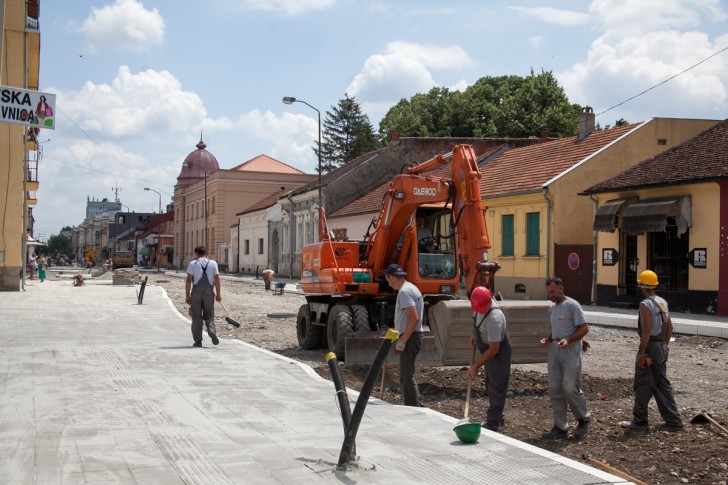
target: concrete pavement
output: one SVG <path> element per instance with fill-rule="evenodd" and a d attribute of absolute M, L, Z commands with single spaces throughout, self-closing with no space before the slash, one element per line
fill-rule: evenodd
<path fill-rule="evenodd" d="M 0 344 L 0 484 L 205 484 L 372 483 L 376 484 L 561 483 L 624 483 L 621 479 L 549 452 L 485 430 L 478 444 L 462 445 L 451 430 L 456 420 L 427 409 L 396 406 L 371 399 L 357 437 L 358 466 L 340 471 L 335 467 L 343 440 L 343 430 L 332 384 L 316 375 L 310 367 L 244 343 L 224 339 L 214 347 L 206 337 L 203 349 L 192 348 L 188 319 L 177 312 L 160 287 L 147 287 L 143 305 L 138 305 L 135 287 L 94 284 L 75 288 L 68 280 L 29 282 L 26 292 L 0 292 L 2 340 Z"/>

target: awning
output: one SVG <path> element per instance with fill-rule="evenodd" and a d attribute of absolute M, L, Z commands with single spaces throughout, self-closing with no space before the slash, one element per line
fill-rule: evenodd
<path fill-rule="evenodd" d="M 625 198 L 615 199 L 607 201 L 597 208 L 593 228 L 595 231 L 610 232 L 614 232 L 616 228 L 618 213 L 623 206 L 627 207 L 637 199 L 636 197 Z"/>
<path fill-rule="evenodd" d="M 47 244 L 38 241 L 31 237 L 30 235 L 26 234 L 26 245 L 29 246 L 35 245 L 38 246 L 44 246 Z"/>
<path fill-rule="evenodd" d="M 621 219 L 620 232 L 627 234 L 640 234 L 646 232 L 664 232 L 667 225 L 667 217 L 674 217 L 678 228 L 678 235 L 684 234 L 691 225 L 691 200 L 689 196 L 667 197 L 641 200 L 634 203 L 625 209 Z"/>

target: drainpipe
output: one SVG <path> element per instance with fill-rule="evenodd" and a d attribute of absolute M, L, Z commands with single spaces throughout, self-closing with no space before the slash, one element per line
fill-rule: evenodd
<path fill-rule="evenodd" d="M 290 206 L 289 219 L 289 279 L 293 279 L 292 270 L 295 258 L 295 254 L 294 249 L 295 241 L 294 232 L 295 224 L 293 207 L 292 196 L 289 195 L 287 198 L 289 202 Z"/>
<path fill-rule="evenodd" d="M 551 251 L 551 215 L 552 211 L 553 203 L 549 196 L 549 190 L 547 186 L 543 186 L 543 191 L 544 197 L 547 203 L 547 225 L 546 236 L 547 240 L 546 257 L 546 273 L 545 277 L 547 278 L 551 275 L 550 271 Z"/>
<path fill-rule="evenodd" d="M 593 304 L 597 305 L 596 294 L 597 270 L 597 265 L 598 257 L 597 253 L 598 239 L 598 231 L 593 229 L 593 272 L 591 294 L 591 299 Z M 594 204 L 594 212 L 595 216 L 598 208 L 598 202 L 591 193 L 589 197 Z"/>

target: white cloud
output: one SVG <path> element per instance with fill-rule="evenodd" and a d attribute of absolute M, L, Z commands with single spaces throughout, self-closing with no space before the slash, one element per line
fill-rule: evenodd
<path fill-rule="evenodd" d="M 179 81 L 168 71 L 147 70 L 134 75 L 127 66 L 121 66 L 111 84 L 95 84 L 89 81 L 77 92 L 58 92 L 58 105 L 85 130 L 104 137 L 121 138 L 148 136 L 164 131 L 187 132 L 198 125 L 206 114 L 202 101 L 197 94 L 183 90 Z"/>
<path fill-rule="evenodd" d="M 545 41 L 544 37 L 540 36 L 534 36 L 529 38 L 529 44 L 534 48 L 538 48 L 543 45 Z"/>
<path fill-rule="evenodd" d="M 430 70 L 454 70 L 467 68 L 475 64 L 465 50 L 458 46 L 443 47 L 434 45 L 424 45 L 406 42 L 392 42 L 387 45 L 383 54 L 374 54 L 366 60 L 361 70 L 352 80 L 347 89 L 347 93 L 358 98 L 373 124 L 382 117 L 386 110 L 402 98 L 408 98 L 417 93 L 429 91 L 433 87 L 437 85 Z"/>
<path fill-rule="evenodd" d="M 594 0 L 589 8 L 604 30 L 601 36 L 592 43 L 586 59 L 557 76 L 572 101 L 593 106 L 597 112 L 612 106 L 661 82 L 706 58 L 725 46 L 728 36 L 711 40 L 708 34 L 698 30 L 705 18 L 712 20 L 727 17 L 715 1 L 698 2 L 689 0 L 632 2 L 621 0 Z M 706 62 L 605 115 L 607 120 L 623 117 L 631 121 L 657 116 L 695 117 L 698 112 L 705 116 L 723 118 L 728 102 L 728 60 L 725 55 L 719 55 Z"/>
<path fill-rule="evenodd" d="M 536 18 L 544 22 L 554 24 L 565 26 L 574 26 L 585 25 L 591 22 L 591 18 L 589 14 L 574 11 L 551 8 L 552 7 L 530 7 L 512 6 L 511 9 Z"/>
<path fill-rule="evenodd" d="M 141 2 L 134 0 L 118 0 L 113 4 L 98 9 L 93 8 L 90 16 L 85 19 L 80 29 L 86 36 L 91 51 L 99 51 L 109 48 L 142 52 L 148 50 L 151 46 L 161 44 L 164 38 L 165 24 L 157 9 L 146 10 Z"/>
<path fill-rule="evenodd" d="M 466 79 L 462 79 L 458 81 L 458 82 L 448 88 L 452 91 L 459 91 L 463 92 L 467 89 L 470 84 L 471 83 L 468 83 Z"/>
<path fill-rule="evenodd" d="M 311 10 L 318 10 L 328 8 L 335 4 L 337 0 L 241 0 L 240 3 L 244 9 L 251 10 L 274 11 L 285 15 L 292 16 Z"/>

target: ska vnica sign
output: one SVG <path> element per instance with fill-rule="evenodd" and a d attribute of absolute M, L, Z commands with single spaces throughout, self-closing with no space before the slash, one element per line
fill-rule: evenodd
<path fill-rule="evenodd" d="M 51 94 L 45 93 L 13 87 L 0 86 L 0 122 L 4 122 L 29 126 L 47 129 L 55 129 L 55 94 Z"/>

